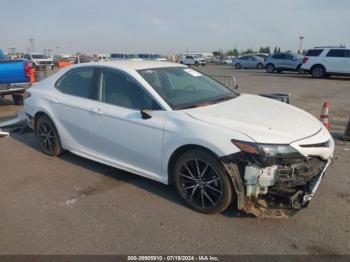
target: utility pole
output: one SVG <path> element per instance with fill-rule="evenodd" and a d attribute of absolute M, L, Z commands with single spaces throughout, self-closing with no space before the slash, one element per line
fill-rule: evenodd
<path fill-rule="evenodd" d="M 28 39 L 30 40 L 30 46 L 31 52 L 35 52 L 35 42 L 34 44 L 35 39 L 33 38 Z"/>
<path fill-rule="evenodd" d="M 298 53 L 301 54 L 302 50 L 302 42 L 304 38 L 304 36 L 299 36 L 299 48 Z"/>

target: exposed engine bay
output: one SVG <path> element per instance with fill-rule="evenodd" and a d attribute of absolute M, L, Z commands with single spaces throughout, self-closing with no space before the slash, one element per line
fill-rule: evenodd
<path fill-rule="evenodd" d="M 263 158 L 241 152 L 237 154 L 225 159 L 224 165 L 231 174 L 239 172 L 239 178 L 231 176 L 238 196 L 238 209 L 257 216 L 276 217 L 288 217 L 292 215 L 297 211 L 307 206 L 317 189 L 323 176 L 331 161 L 327 161 L 315 156 L 309 157 L 305 157 L 301 155 L 295 158 Z M 234 170 L 235 164 L 238 170 Z"/>

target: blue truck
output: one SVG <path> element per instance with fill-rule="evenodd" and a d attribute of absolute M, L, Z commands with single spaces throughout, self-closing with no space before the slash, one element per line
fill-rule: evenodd
<path fill-rule="evenodd" d="M 27 60 L 9 60 L 0 48 L 0 99 L 7 95 L 12 95 L 15 104 L 19 105 L 23 104 L 23 93 L 30 84 L 30 68 L 32 67 L 32 63 Z"/>

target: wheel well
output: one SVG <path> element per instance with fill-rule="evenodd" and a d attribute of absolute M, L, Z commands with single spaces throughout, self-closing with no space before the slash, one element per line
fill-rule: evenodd
<path fill-rule="evenodd" d="M 189 145 L 184 145 L 176 149 L 172 154 L 168 162 L 168 164 L 167 169 L 169 178 L 168 179 L 169 184 L 172 184 L 173 182 L 173 177 L 174 175 L 172 171 L 172 168 L 175 164 L 178 158 L 183 154 L 188 151 L 196 149 L 199 149 L 207 152 L 216 158 L 219 159 L 219 158 L 214 152 L 209 149 L 205 147 L 193 144 L 187 144 Z"/>
<path fill-rule="evenodd" d="M 310 70 L 311 71 L 316 67 L 322 67 L 325 72 L 326 72 L 326 71 L 325 67 L 321 64 L 316 64 L 312 66 Z"/>
<path fill-rule="evenodd" d="M 37 120 L 42 116 L 46 116 L 50 118 L 51 119 L 47 114 L 41 111 L 37 112 L 34 116 L 34 131 L 36 128 Z"/>

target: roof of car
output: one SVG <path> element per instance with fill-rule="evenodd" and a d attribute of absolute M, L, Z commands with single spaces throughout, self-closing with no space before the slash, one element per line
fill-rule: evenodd
<path fill-rule="evenodd" d="M 140 60 L 142 61 L 136 60 L 115 60 L 117 61 L 97 62 L 92 64 L 101 66 L 118 67 L 122 67 L 127 68 L 133 70 L 137 70 L 154 68 L 171 67 L 186 67 L 186 66 L 179 64 L 170 62 L 156 61 L 146 61 Z"/>

